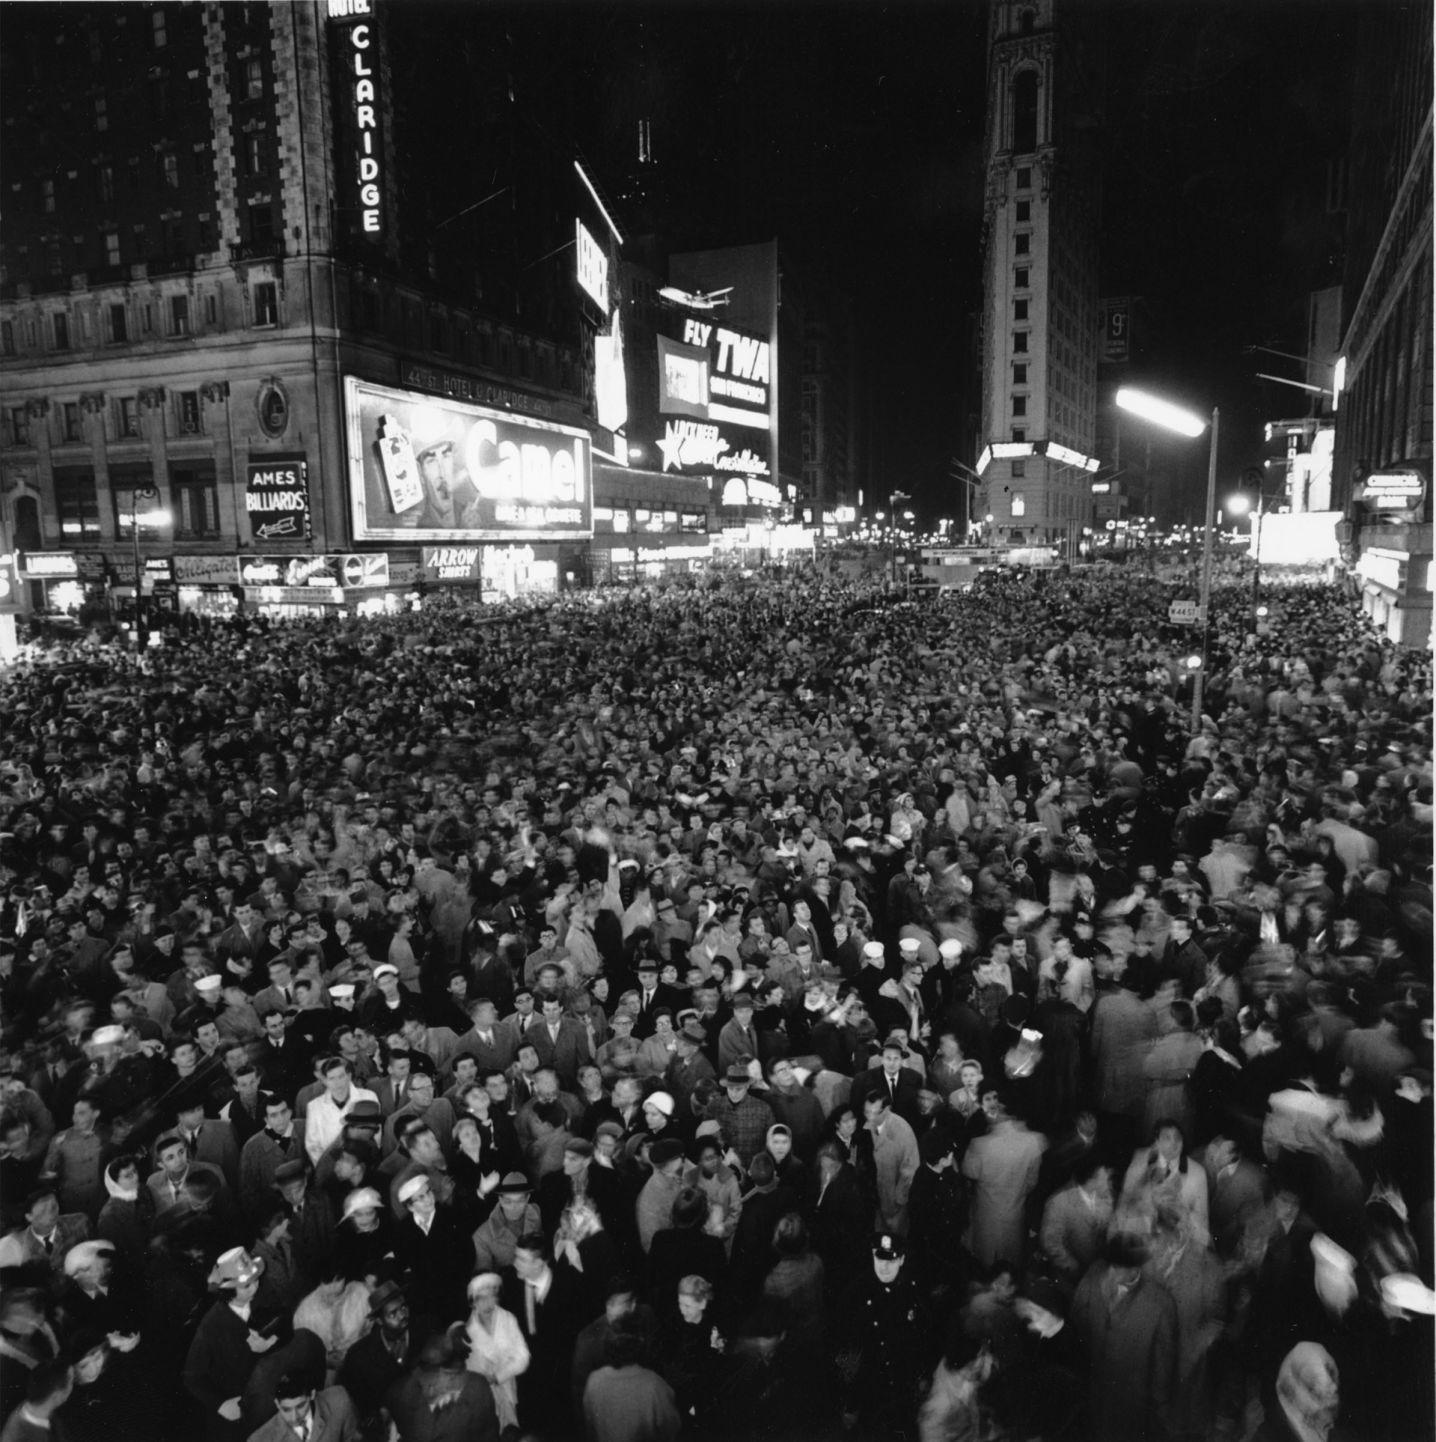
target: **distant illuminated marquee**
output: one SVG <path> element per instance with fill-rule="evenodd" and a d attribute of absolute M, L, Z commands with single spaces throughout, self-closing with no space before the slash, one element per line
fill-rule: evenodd
<path fill-rule="evenodd" d="M 344 68 L 352 79 L 352 87 L 349 92 L 353 107 L 355 173 L 359 200 L 360 230 L 376 236 L 382 229 L 381 204 L 381 145 L 378 123 L 377 69 L 374 27 L 368 23 L 350 25 L 341 48 Z M 374 0 L 329 0 L 327 13 L 331 22 L 371 18 L 375 13 Z"/>
<path fill-rule="evenodd" d="M 580 219 L 576 219 L 576 280 L 606 317 L 610 307 L 609 276 L 609 257 Z"/>

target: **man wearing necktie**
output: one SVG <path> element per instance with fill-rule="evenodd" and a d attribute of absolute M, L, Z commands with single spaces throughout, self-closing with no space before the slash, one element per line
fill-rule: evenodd
<path fill-rule="evenodd" d="M 530 1368 L 519 1378 L 519 1409 L 527 1427 L 542 1435 L 567 1435 L 570 1429 L 571 1367 L 573 1350 L 579 1328 L 586 1320 L 575 1272 L 553 1267 L 549 1243 L 542 1232 L 531 1232 L 517 1240 L 514 1262 L 514 1276 L 507 1281 L 504 1307 L 517 1318 L 530 1352 Z"/>
<path fill-rule="evenodd" d="M 276 1415 L 250 1435 L 249 1442 L 349 1442 L 359 1436 L 358 1419 L 353 1403 L 345 1387 L 335 1386 L 316 1390 L 312 1381 L 297 1373 L 286 1373 L 279 1378 L 275 1391 Z"/>
<path fill-rule="evenodd" d="M 658 978 L 658 963 L 650 957 L 644 957 L 636 965 L 639 997 L 639 1008 L 634 1030 L 635 1040 L 643 1041 L 652 1035 L 655 1029 L 655 1013 L 661 1008 L 666 1007 L 676 1013 L 683 999 L 683 993 L 672 987 L 662 984 Z"/>
<path fill-rule="evenodd" d="M 732 999 L 733 1017 L 721 1030 L 718 1041 L 718 1072 L 721 1076 L 733 1065 L 758 1057 L 757 1037 L 753 1025 L 754 1004 L 752 996 L 746 992 L 740 992 Z"/>
<path fill-rule="evenodd" d="M 517 1046 L 515 1029 L 512 1025 L 499 1020 L 497 1005 L 491 998 L 482 997 L 475 1000 L 470 1010 L 473 1027 L 461 1036 L 454 1055 L 467 1054 L 474 1056 L 481 1073 L 506 1070 L 515 1059 Z"/>

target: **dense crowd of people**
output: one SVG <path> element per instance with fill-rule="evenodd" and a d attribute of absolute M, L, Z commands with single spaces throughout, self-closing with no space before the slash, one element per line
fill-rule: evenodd
<path fill-rule="evenodd" d="M 473 610 L 431 599 L 422 614 L 341 623 L 185 622 L 140 655 L 95 640 L 46 643 L 0 675 L 0 1342 L 2 1441 L 194 1438 L 275 1442 L 723 1439 L 1400 1439 L 1432 1433 L 1432 658 L 1386 643 L 1334 586 L 1276 587 L 1255 630 L 1243 586 L 1219 586 L 1202 724 L 1190 734 L 1189 637 L 1166 624 L 1172 588 L 1152 576 L 1096 570 L 987 576 L 970 594 L 915 605 L 882 586 L 801 570 Z"/>

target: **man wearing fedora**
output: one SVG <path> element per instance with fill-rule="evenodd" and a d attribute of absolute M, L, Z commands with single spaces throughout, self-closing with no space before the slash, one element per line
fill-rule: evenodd
<path fill-rule="evenodd" d="M 518 1239 L 541 1228 L 540 1208 L 533 1202 L 531 1182 L 523 1172 L 513 1171 L 504 1176 L 497 1192 L 497 1203 L 487 1219 L 472 1235 L 476 1271 L 503 1271 L 513 1265 Z"/>
<path fill-rule="evenodd" d="M 715 1069 L 702 1051 L 707 1042 L 707 1032 L 701 1023 L 691 1015 L 676 1032 L 676 1051 L 666 1070 L 663 1078 L 665 1089 L 674 1096 L 680 1115 L 689 1115 L 692 1092 L 703 1079 L 717 1080 Z"/>
<path fill-rule="evenodd" d="M 416 1319 L 412 1314 L 409 1300 L 398 1279 L 389 1276 L 378 1281 L 369 1298 L 372 1327 L 346 1354 L 339 1380 L 355 1403 L 366 1437 L 389 1435 L 380 1415 L 386 1393 L 413 1369 L 420 1350 L 433 1325 L 429 1318 Z"/>

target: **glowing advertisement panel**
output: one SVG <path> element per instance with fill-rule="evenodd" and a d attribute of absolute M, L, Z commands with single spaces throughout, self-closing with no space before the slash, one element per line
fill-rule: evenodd
<path fill-rule="evenodd" d="M 681 322 L 681 337 L 658 336 L 659 413 L 665 428 L 657 438 L 662 470 L 688 475 L 733 475 L 751 478 L 771 478 L 772 345 L 766 338 L 712 321 L 687 317 Z"/>
<path fill-rule="evenodd" d="M 350 503 L 354 540 L 479 541 L 585 539 L 592 534 L 591 445 L 586 431 L 546 421 L 345 378 Z"/>

